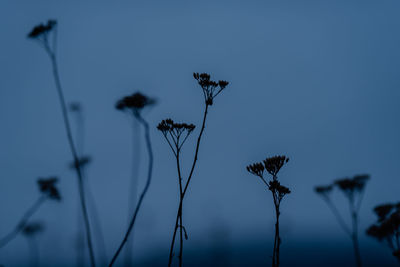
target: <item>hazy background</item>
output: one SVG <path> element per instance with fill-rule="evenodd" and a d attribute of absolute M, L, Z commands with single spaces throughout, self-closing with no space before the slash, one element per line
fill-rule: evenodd
<path fill-rule="evenodd" d="M 126 229 L 128 192 L 132 158 L 132 119 L 115 109 L 114 104 L 121 97 L 139 90 L 158 99 L 159 104 L 144 114 L 152 126 L 151 133 L 155 154 L 154 179 L 136 224 L 134 262 L 166 265 L 169 246 L 178 204 L 176 169 L 172 153 L 155 125 L 165 117 L 200 125 L 203 111 L 203 96 L 192 76 L 192 72 L 209 72 L 213 78 L 227 80 L 231 83 L 211 107 L 195 173 L 186 199 L 184 219 L 189 238 L 185 245 L 185 263 L 201 264 L 200 260 L 211 261 L 220 254 L 228 255 L 229 264 L 251 263 L 269 265 L 272 253 L 274 215 L 271 195 L 257 178 L 247 173 L 245 165 L 278 154 L 288 155 L 292 160 L 281 171 L 280 180 L 293 191 L 282 201 L 282 238 L 281 255 L 282 266 L 330 264 L 353 265 L 352 244 L 323 202 L 313 191 L 313 186 L 328 183 L 335 179 L 367 172 L 373 178 L 367 186 L 360 217 L 360 237 L 362 257 L 372 265 L 379 263 L 396 264 L 389 249 L 365 235 L 365 229 L 376 220 L 371 208 L 383 202 L 399 201 L 400 97 L 400 21 L 398 1 L 94 1 L 4 1 L 0 1 L 0 185 L 1 237 L 13 228 L 28 206 L 38 197 L 36 177 L 55 175 L 60 177 L 62 204 L 47 202 L 33 218 L 46 223 L 46 231 L 40 237 L 41 263 L 50 266 L 70 266 L 75 264 L 76 252 L 74 247 L 77 219 L 77 201 L 76 174 L 67 168 L 71 158 L 48 57 L 38 44 L 25 37 L 32 27 L 51 18 L 58 20 L 58 54 L 61 77 L 68 102 L 79 101 L 84 107 L 86 131 L 86 153 L 94 157 L 87 174 L 97 202 L 107 244 L 107 258 L 111 258 Z M 0 264 L 15 267 L 29 262 L 29 248 L 24 238 L 20 236 L 0 251 Z M 193 154 L 194 134 L 183 150 L 186 173 Z M 144 182 L 147 165 L 146 151 L 142 145 L 140 183 Z M 340 193 L 333 195 L 347 219 L 348 210 Z"/>

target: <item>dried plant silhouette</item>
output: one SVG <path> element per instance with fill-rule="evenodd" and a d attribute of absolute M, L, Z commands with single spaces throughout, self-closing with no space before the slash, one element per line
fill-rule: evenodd
<path fill-rule="evenodd" d="M 280 184 L 277 174 L 278 174 L 280 170 L 290 159 L 285 156 L 274 156 L 266 159 L 261 162 L 255 163 L 247 166 L 247 171 L 256 176 L 258 176 L 271 192 L 272 193 L 275 210 L 276 219 L 275 228 L 275 234 L 273 251 L 272 262 L 272 267 L 279 266 L 280 262 L 280 247 L 281 241 L 279 229 L 280 205 L 282 200 L 285 195 L 292 192 L 286 187 Z M 264 176 L 264 171 L 266 171 L 272 176 L 272 180 L 267 182 Z"/>
<path fill-rule="evenodd" d="M 375 207 L 373 211 L 374 211 L 378 218 L 377 222 L 369 227 L 365 233 L 381 242 L 385 242 L 392 251 L 392 255 L 400 262 L 400 202 L 391 204 L 393 203 L 382 204 Z"/>
<path fill-rule="evenodd" d="M 362 264 L 359 246 L 358 235 L 358 228 L 359 222 L 358 215 L 361 205 L 363 197 L 365 190 L 365 186 L 369 179 L 369 175 L 357 175 L 352 178 L 346 178 L 337 180 L 333 182 L 333 184 L 322 186 L 317 186 L 314 188 L 316 193 L 325 201 L 337 220 L 339 224 L 345 232 L 351 239 L 353 244 L 354 253 L 357 267 L 362 265 Z M 343 218 L 329 196 L 334 188 L 336 188 L 343 192 L 347 200 L 348 201 L 351 219 L 351 227 L 348 227 Z"/>
<path fill-rule="evenodd" d="M 98 210 L 94 196 L 91 190 L 90 184 L 87 177 L 86 169 L 92 161 L 92 157 L 84 155 L 85 139 L 85 123 L 83 106 L 78 102 L 73 102 L 69 104 L 69 110 L 75 122 L 76 128 L 76 146 L 79 159 L 78 163 L 80 167 L 86 194 L 85 195 L 89 207 L 88 211 L 93 223 L 93 230 L 95 234 L 95 239 L 97 239 L 97 245 L 100 253 L 101 263 L 107 264 L 106 246 Z M 82 229 L 82 222 L 84 223 L 80 209 L 80 203 L 78 200 L 77 229 L 78 229 L 76 242 L 77 254 L 77 262 L 78 266 L 84 266 L 84 254 L 85 250 L 84 246 L 85 240 L 84 234 L 84 229 Z M 76 172 L 76 167 L 75 162 L 70 162 L 70 168 Z"/>
<path fill-rule="evenodd" d="M 197 161 L 200 143 L 205 127 L 209 107 L 213 105 L 215 98 L 225 89 L 229 82 L 221 80 L 217 82 L 211 80 L 209 74 L 205 73 L 200 74 L 195 72 L 193 76 L 202 89 L 205 103 L 202 125 L 197 140 L 192 166 L 186 180 L 183 177 L 180 162 L 181 150 L 186 140 L 195 128 L 196 125 L 184 123 L 176 123 L 171 119 L 167 119 L 162 121 L 158 124 L 157 129 L 162 132 L 164 137 L 172 151 L 176 159 L 177 170 L 178 174 L 179 194 L 179 205 L 170 249 L 168 266 L 171 266 L 174 253 L 174 248 L 177 231 L 179 228 L 179 233 L 180 247 L 178 259 L 179 259 L 179 266 L 182 266 L 183 246 L 183 236 L 188 239 L 186 228 L 183 225 L 183 201 L 194 172 Z"/>
<path fill-rule="evenodd" d="M 58 189 L 55 184 L 58 182 L 58 178 L 54 177 L 48 178 L 39 178 L 37 182 L 39 189 L 40 193 L 41 193 L 37 200 L 34 202 L 24 214 L 14 229 L 4 237 L 0 239 L 0 248 L 6 245 L 16 237 L 19 233 L 25 229 L 29 222 L 29 220 L 39 209 L 47 200 L 51 200 L 60 201 L 61 197 Z"/>
<path fill-rule="evenodd" d="M 134 211 L 137 202 L 138 186 L 139 173 L 141 156 L 140 128 L 140 124 L 135 118 L 132 123 L 132 159 L 130 184 L 128 188 L 128 204 L 127 223 L 129 227 L 131 215 Z M 128 239 L 125 250 L 125 257 L 124 261 L 125 266 L 131 266 L 133 258 L 133 252 L 134 228 L 131 233 L 131 238 Z"/>
<path fill-rule="evenodd" d="M 122 241 L 114 255 L 109 265 L 110 267 L 114 264 L 120 253 L 122 249 L 126 243 L 133 228 L 137 216 L 139 212 L 144 198 L 150 186 L 152 177 L 153 165 L 153 154 L 150 136 L 150 131 L 148 122 L 143 118 L 141 113 L 144 107 L 156 104 L 155 103 L 155 100 L 138 92 L 131 95 L 123 98 L 117 102 L 116 107 L 117 110 L 128 112 L 130 114 L 142 125 L 145 131 L 145 139 L 147 150 L 149 156 L 148 171 L 147 179 L 143 190 L 140 195 L 135 209 L 132 216 L 131 221 L 129 225 L 125 235 Z"/>
<path fill-rule="evenodd" d="M 51 61 L 55 83 L 61 107 L 64 122 L 68 141 L 75 165 L 75 169 L 77 174 L 81 205 L 85 226 L 87 243 L 89 251 L 91 266 L 95 266 L 95 259 L 92 242 L 90 225 L 85 196 L 84 182 L 83 179 L 80 162 L 72 134 L 67 111 L 67 107 L 63 91 L 59 74 L 56 52 L 57 52 L 57 22 L 54 20 L 48 20 L 47 24 L 40 24 L 34 27 L 28 35 L 29 38 L 38 42 L 44 49 Z"/>
<path fill-rule="evenodd" d="M 22 231 L 23 234 L 26 238 L 28 242 L 30 252 L 31 256 L 31 261 L 30 266 L 40 266 L 40 257 L 38 244 L 37 239 L 37 235 L 41 234 L 44 230 L 44 224 L 40 222 L 31 222 L 26 225 Z"/>

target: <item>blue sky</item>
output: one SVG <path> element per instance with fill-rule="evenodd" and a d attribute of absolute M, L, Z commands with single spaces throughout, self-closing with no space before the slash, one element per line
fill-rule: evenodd
<path fill-rule="evenodd" d="M 132 157 L 132 123 L 130 118 L 114 109 L 115 102 L 121 97 L 139 90 L 158 99 L 159 104 L 144 114 L 152 126 L 151 136 L 155 152 L 154 180 L 136 226 L 136 257 L 145 258 L 157 249 L 167 255 L 177 204 L 176 171 L 172 154 L 156 126 L 165 117 L 200 125 L 203 108 L 202 92 L 192 77 L 192 72 L 208 72 L 216 79 L 229 80 L 230 84 L 211 107 L 195 173 L 185 205 L 185 220 L 190 237 L 186 247 L 195 247 L 210 241 L 209 232 L 219 224 L 229 229 L 229 240 L 235 244 L 248 240 L 262 240 L 267 250 L 272 244 L 274 219 L 271 197 L 260 181 L 246 172 L 245 165 L 276 154 L 285 154 L 292 159 L 281 173 L 280 180 L 293 191 L 282 203 L 282 217 L 283 239 L 292 244 L 306 240 L 313 245 L 321 239 L 351 246 L 324 203 L 313 192 L 313 185 L 328 183 L 338 178 L 364 173 L 371 174 L 361 212 L 361 245 L 390 257 L 382 245 L 364 235 L 364 229 L 375 220 L 371 208 L 382 202 L 398 201 L 400 132 L 398 116 L 400 112 L 399 70 L 400 66 L 399 3 L 395 1 L 204 1 L 109 1 L 83 3 L 71 1 L 1 1 L 0 6 L 0 29 L 1 33 L 0 70 L 0 137 L 0 209 L 4 214 L 0 224 L 2 234 L 13 227 L 22 213 L 37 196 L 35 181 L 38 176 L 58 175 L 64 200 L 60 205 L 48 202 L 34 218 L 45 221 L 48 229 L 41 239 L 41 251 L 53 251 L 55 256 L 48 256 L 50 262 L 73 260 L 77 207 L 76 177 L 66 166 L 71 159 L 49 61 L 42 48 L 25 37 L 32 27 L 51 18 L 58 19 L 58 56 L 62 81 L 68 101 L 80 101 L 84 107 L 86 131 L 85 152 L 93 157 L 88 173 L 92 191 L 97 201 L 107 242 L 109 258 L 122 237 L 126 224 L 128 191 Z M 0 252 L 1 263 L 20 264 L 25 260 L 18 257 L 18 251 L 27 251 L 25 240 L 20 237 Z M 187 170 L 193 153 L 195 134 L 185 146 L 183 163 Z M 142 147 L 140 183 L 144 182 L 146 167 L 145 152 Z M 344 215 L 347 211 L 341 195 L 337 193 L 336 198 Z"/>

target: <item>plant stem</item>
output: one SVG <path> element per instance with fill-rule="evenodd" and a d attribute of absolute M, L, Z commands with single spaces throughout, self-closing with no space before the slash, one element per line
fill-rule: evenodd
<path fill-rule="evenodd" d="M 140 128 L 137 126 L 141 126 L 140 125 L 137 120 L 133 120 L 132 129 L 132 170 L 130 182 L 128 204 L 128 217 L 127 219 L 128 227 L 131 219 L 131 215 L 134 211 L 136 205 L 137 197 L 138 185 L 138 181 L 140 161 L 140 139 L 139 141 Z M 125 255 L 125 266 L 132 266 L 132 257 L 134 234 L 134 230 L 132 230 L 131 237 L 127 242 L 126 246 Z"/>
<path fill-rule="evenodd" d="M 73 139 L 70 125 L 68 117 L 66 104 L 62 88 L 58 70 L 58 66 L 56 57 L 54 53 L 50 49 L 46 49 L 50 57 L 53 69 L 53 73 L 60 102 L 63 117 L 68 140 L 69 144 L 71 150 L 75 165 L 75 169 L 77 173 L 78 178 L 78 182 L 79 192 L 84 221 L 86 230 L 87 243 L 89 250 L 90 258 L 92 267 L 95 267 L 95 261 L 92 243 L 90 227 L 84 191 L 83 178 L 81 170 L 77 153 Z"/>
<path fill-rule="evenodd" d="M 0 240 L 0 248 L 4 247 L 6 245 L 16 237 L 20 231 L 22 231 L 27 223 L 30 217 L 37 211 L 47 198 L 47 197 L 43 195 L 27 210 L 17 225 L 14 230 L 13 230 Z"/>
<path fill-rule="evenodd" d="M 358 237 L 358 216 L 356 210 L 354 209 L 354 205 L 350 205 L 352 206 L 352 226 L 353 224 L 352 233 L 352 239 L 355 256 L 356 263 L 357 267 L 361 267 L 362 265 L 360 252 L 359 248 Z"/>
<path fill-rule="evenodd" d="M 180 187 L 180 201 L 176 219 L 172 240 L 170 249 L 169 260 L 168 266 L 170 267 L 172 263 L 173 251 L 175 242 L 176 234 L 178 227 L 180 228 L 180 241 L 181 243 L 179 257 L 179 266 L 182 267 L 183 246 L 183 242 L 182 233 L 183 229 L 182 220 L 182 209 L 184 197 L 188 188 L 190 182 L 194 172 L 195 167 L 197 162 L 200 142 L 205 128 L 205 125 L 208 112 L 208 104 L 206 104 L 203 117 L 202 126 L 197 140 L 195 153 L 193 163 L 185 186 L 182 191 L 182 182 L 180 170 L 179 159 L 179 150 L 177 150 L 176 159 L 177 157 L 177 164 L 178 172 Z M 180 222 L 180 227 L 179 225 Z"/>
<path fill-rule="evenodd" d="M 143 126 L 145 129 L 145 137 L 147 149 L 149 156 L 149 160 L 148 175 L 146 183 L 144 188 L 140 196 L 135 210 L 131 221 L 127 231 L 118 249 L 112 259 L 109 265 L 111 267 L 115 262 L 122 249 L 126 243 L 128 239 L 129 235 L 133 228 L 137 215 L 139 211 L 144 198 L 149 188 L 151 181 L 152 176 L 153 160 L 153 155 L 151 143 L 148 123 L 139 115 L 141 114 L 135 114 L 135 116 Z"/>
<path fill-rule="evenodd" d="M 335 217 L 336 217 L 337 221 L 342 228 L 345 232 L 347 234 L 351 237 L 351 233 L 349 229 L 338 211 L 329 198 L 324 197 L 323 199 L 324 199 L 328 206 L 331 210 Z"/>
<path fill-rule="evenodd" d="M 34 236 L 29 236 L 31 237 L 27 237 L 27 239 L 31 256 L 31 261 L 30 266 L 35 267 L 36 267 L 40 266 L 39 262 L 39 249 L 38 245 Z"/>

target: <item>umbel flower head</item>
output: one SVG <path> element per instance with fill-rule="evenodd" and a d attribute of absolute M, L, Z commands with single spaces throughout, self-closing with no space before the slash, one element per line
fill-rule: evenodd
<path fill-rule="evenodd" d="M 357 175 L 352 178 L 347 178 L 339 179 L 334 182 L 334 186 L 335 185 L 347 195 L 351 197 L 357 192 L 362 192 L 364 189 L 366 184 L 369 179 L 369 175 L 364 174 L 366 175 Z"/>
<path fill-rule="evenodd" d="M 389 203 L 387 204 L 383 204 L 375 207 L 374 211 L 378 217 L 378 221 L 374 224 L 369 227 L 366 231 L 367 235 L 377 239 L 379 241 L 386 241 L 390 248 L 392 248 L 393 255 L 400 261 L 400 257 L 398 243 L 398 235 L 400 231 L 400 203 L 394 204 Z M 395 248 L 397 243 L 397 249 Z"/>
<path fill-rule="evenodd" d="M 325 196 L 329 194 L 333 189 L 333 185 L 327 185 L 325 186 L 316 186 L 314 189 L 317 194 L 320 194 Z"/>
<path fill-rule="evenodd" d="M 44 227 L 43 223 L 39 222 L 31 222 L 24 227 L 22 231 L 23 234 L 28 237 L 33 236 L 40 233 L 44 231 Z"/>
<path fill-rule="evenodd" d="M 193 76 L 201 87 L 203 91 L 204 96 L 206 105 L 212 105 L 213 103 L 214 98 L 230 83 L 228 82 L 223 80 L 219 80 L 218 82 L 213 81 L 210 79 L 210 75 L 206 73 L 200 73 L 202 74 L 197 73 L 193 73 Z"/>
<path fill-rule="evenodd" d="M 151 98 L 148 97 L 139 92 L 137 92 L 131 95 L 127 96 L 126 96 L 119 100 L 116 104 L 116 109 L 121 110 L 123 111 L 128 110 L 132 111 L 135 115 L 139 114 L 139 113 L 144 107 L 148 106 L 153 105 L 156 103 L 155 99 Z"/>
<path fill-rule="evenodd" d="M 82 108 L 81 104 L 78 102 L 72 102 L 71 104 L 70 102 L 69 108 L 71 112 L 80 112 Z"/>
<path fill-rule="evenodd" d="M 261 162 L 255 163 L 247 166 L 246 169 L 251 173 L 257 176 L 262 176 L 264 171 L 265 170 L 275 178 L 273 179 L 275 179 L 278 173 L 283 166 L 283 165 L 289 161 L 289 158 L 285 156 L 276 156 L 268 158 L 267 158 Z"/>
<path fill-rule="evenodd" d="M 273 180 L 269 182 L 269 190 L 273 192 L 277 192 L 277 194 L 279 198 L 279 200 L 283 198 L 284 195 L 291 193 L 290 189 L 280 184 L 281 183 L 277 180 Z"/>
<path fill-rule="evenodd" d="M 273 156 L 275 157 L 267 158 L 267 159 L 263 161 L 265 166 L 265 168 L 272 176 L 276 177 L 276 176 L 284 164 L 288 162 L 289 160 L 290 159 L 285 156 Z"/>
<path fill-rule="evenodd" d="M 70 163 L 69 167 L 72 169 L 76 169 L 78 166 L 76 165 L 79 165 L 80 169 L 84 169 L 92 160 L 90 156 L 81 156 L 78 160 L 78 162 L 74 162 Z"/>
<path fill-rule="evenodd" d="M 261 162 L 256 162 L 258 163 L 251 164 L 246 167 L 247 171 L 256 176 L 260 177 L 263 181 L 267 185 L 269 190 L 273 192 L 273 194 L 277 197 L 279 201 L 287 194 L 292 192 L 286 187 L 280 184 L 280 183 L 277 179 L 277 175 L 279 171 L 283 166 L 283 165 L 289 161 L 289 158 L 285 156 L 275 156 L 266 159 Z M 272 176 L 272 180 L 267 183 L 263 177 L 265 169 Z"/>
<path fill-rule="evenodd" d="M 33 39 L 37 39 L 42 38 L 47 39 L 48 34 L 56 27 L 57 23 L 57 21 L 55 20 L 49 20 L 48 19 L 47 24 L 40 24 L 36 26 L 29 32 L 28 37 L 29 38 Z"/>
<path fill-rule="evenodd" d="M 59 191 L 56 186 L 57 181 L 58 183 L 58 178 L 54 177 L 49 177 L 51 178 L 39 178 L 37 182 L 39 187 L 40 192 L 46 196 L 51 199 L 58 200 L 58 201 L 62 199 L 61 198 Z"/>
<path fill-rule="evenodd" d="M 188 137 L 193 131 L 195 129 L 195 125 L 193 124 L 181 123 L 176 123 L 171 119 L 165 119 L 160 122 L 157 127 L 158 130 L 161 131 L 175 153 L 182 147 Z M 175 150 L 172 146 L 172 142 L 174 144 L 175 148 Z"/>

